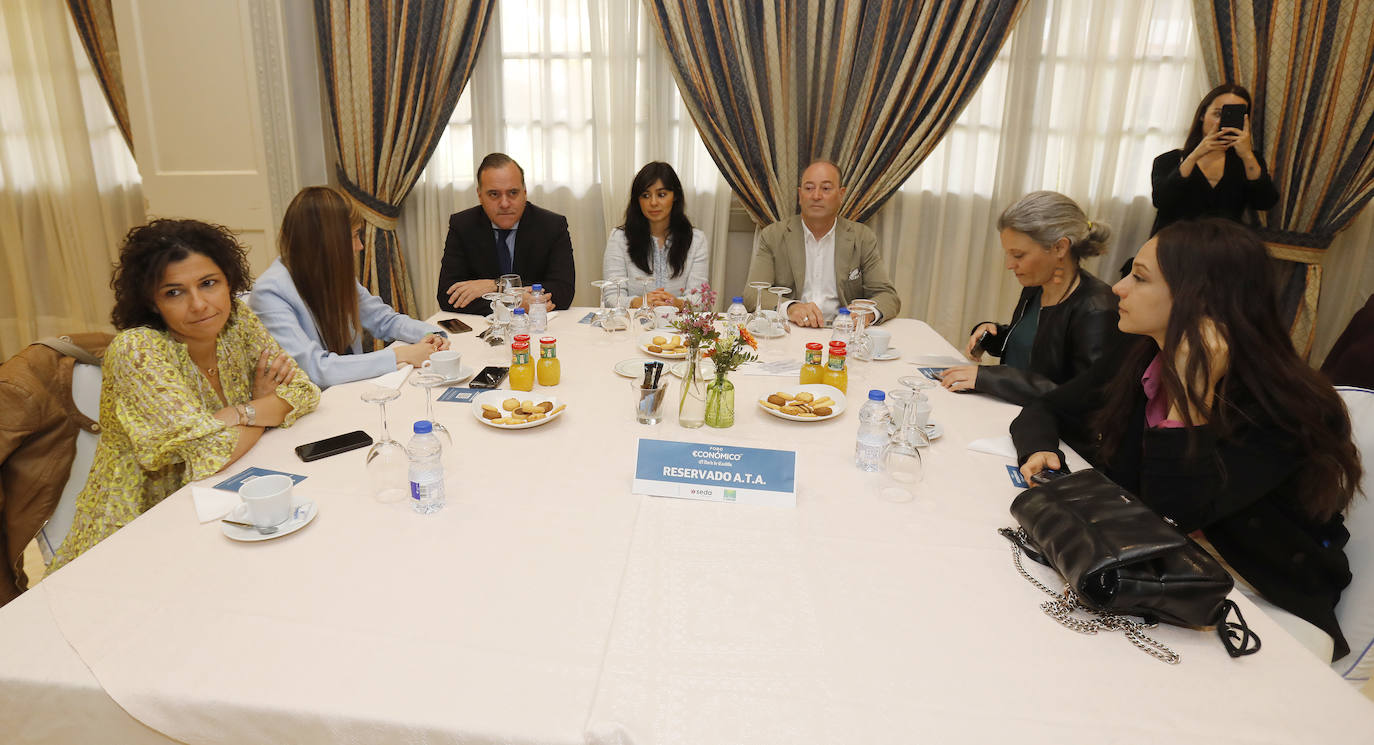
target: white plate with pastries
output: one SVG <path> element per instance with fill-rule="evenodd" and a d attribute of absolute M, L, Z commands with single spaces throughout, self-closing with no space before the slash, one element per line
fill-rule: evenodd
<path fill-rule="evenodd" d="M 668 359 L 684 359 L 687 355 L 687 349 L 682 334 L 674 331 L 664 330 L 657 330 L 644 333 L 638 339 L 640 349 L 646 353 L 658 357 Z"/>
<path fill-rule="evenodd" d="M 523 429 L 543 425 L 561 416 L 567 407 L 554 396 L 523 391 L 493 390 L 477 396 L 470 405 L 474 418 L 486 425 L 500 429 Z"/>
<path fill-rule="evenodd" d="M 843 392 L 832 386 L 821 384 L 806 384 L 787 387 L 777 390 L 758 400 L 760 407 L 773 416 L 794 421 L 814 422 L 835 418 L 846 409 L 846 398 Z"/>

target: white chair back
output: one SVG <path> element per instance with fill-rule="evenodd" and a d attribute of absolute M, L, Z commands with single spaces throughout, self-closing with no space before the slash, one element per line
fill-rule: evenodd
<path fill-rule="evenodd" d="M 36 537 L 37 542 L 45 563 L 50 564 L 56 550 L 65 539 L 73 521 L 76 509 L 76 498 L 85 486 L 100 436 L 81 429 L 77 434 L 74 459 L 68 479 L 54 511 Z M 102 378 L 102 367 L 78 362 L 74 365 L 72 381 L 72 396 L 77 409 L 87 417 L 98 421 Z"/>
<path fill-rule="evenodd" d="M 1336 388 L 1347 407 L 1352 424 L 1353 438 L 1359 450 L 1364 473 L 1360 489 L 1346 515 L 1346 522 L 1351 538 L 1345 550 L 1353 577 L 1351 585 L 1345 589 L 1336 608 L 1337 619 L 1351 649 L 1347 657 L 1332 663 L 1332 668 L 1353 684 L 1363 686 L 1374 671 L 1374 391 L 1353 387 L 1341 386 Z"/>

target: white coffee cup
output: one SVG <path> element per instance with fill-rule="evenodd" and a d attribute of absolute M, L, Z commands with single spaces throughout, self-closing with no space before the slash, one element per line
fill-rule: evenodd
<path fill-rule="evenodd" d="M 428 359 L 421 366 L 423 370 L 428 370 L 448 378 L 454 378 L 460 374 L 461 366 L 461 351 L 451 349 L 433 352 Z"/>
<path fill-rule="evenodd" d="M 928 426 L 932 410 L 932 406 L 928 400 L 921 400 L 916 403 L 914 419 L 914 424 L 918 427 L 924 429 Z"/>
<path fill-rule="evenodd" d="M 253 477 L 241 485 L 238 492 L 246 507 L 249 521 L 260 528 L 275 526 L 284 522 L 291 516 L 291 495 L 294 482 L 290 477 L 278 474 Z"/>
<path fill-rule="evenodd" d="M 679 314 L 679 310 L 675 306 L 669 305 L 654 306 L 653 310 L 658 319 L 658 326 L 661 328 L 669 327 L 674 318 Z"/>
<path fill-rule="evenodd" d="M 891 339 L 891 332 L 885 329 L 877 328 L 869 328 L 867 332 L 870 342 L 870 351 L 875 356 L 882 356 L 887 354 Z"/>

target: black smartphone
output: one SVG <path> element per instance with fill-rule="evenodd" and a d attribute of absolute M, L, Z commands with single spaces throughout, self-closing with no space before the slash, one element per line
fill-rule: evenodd
<path fill-rule="evenodd" d="M 1057 470 L 1046 469 L 1032 475 L 1030 480 L 1033 484 L 1044 485 L 1049 483 L 1054 480 L 1068 475 L 1072 472 L 1066 464 Z"/>
<path fill-rule="evenodd" d="M 297 446 L 295 451 L 302 461 L 308 462 L 371 445 L 374 441 L 365 431 L 357 430 L 352 432 Z"/>
<path fill-rule="evenodd" d="M 988 342 L 995 337 L 995 332 L 988 330 L 979 335 L 975 343 L 975 351 L 986 351 Z"/>
<path fill-rule="evenodd" d="M 1247 106 L 1244 104 L 1226 104 L 1221 107 L 1219 118 L 1219 128 L 1234 128 L 1238 130 L 1244 130 L 1244 121 L 1247 111 Z"/>
<path fill-rule="evenodd" d="M 453 318 L 438 320 L 438 325 L 450 333 L 455 334 L 463 333 L 472 331 L 471 327 L 460 319 Z"/>
<path fill-rule="evenodd" d="M 477 373 L 468 384 L 469 388 L 493 389 L 498 387 L 505 379 L 510 368 L 506 366 L 487 366 Z"/>

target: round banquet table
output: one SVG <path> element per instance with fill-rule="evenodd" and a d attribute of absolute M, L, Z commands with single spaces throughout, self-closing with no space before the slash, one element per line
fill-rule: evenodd
<path fill-rule="evenodd" d="M 831 421 L 793 422 L 770 416 L 753 402 L 796 378 L 735 373 L 737 421 L 731 429 L 683 429 L 675 421 L 679 379 L 672 378 L 664 423 L 637 425 L 629 383 L 611 368 L 640 354 L 633 334 L 611 334 L 579 322 L 588 309 L 574 308 L 553 318 L 563 382 L 549 391 L 568 404 L 563 415 L 543 426 L 503 432 L 476 422 L 467 403 L 435 402 L 435 416 L 455 438 L 445 455 L 447 506 L 432 516 L 370 498 L 361 450 L 305 464 L 296 459 L 294 446 L 356 429 L 378 435 L 377 407 L 359 400 L 368 381 L 329 388 L 318 410 L 289 429 L 269 431 L 249 454 L 203 487 L 252 465 L 306 475 L 297 492 L 317 501 L 319 517 L 296 533 L 256 544 L 230 541 L 215 522 L 198 523 L 190 487 L 178 492 L 0 611 L 0 731 L 7 742 L 691 743 L 986 742 L 1048 743 L 1254 742 L 1368 742 L 1374 708 L 1236 592 L 1233 596 L 1265 643 L 1259 655 L 1230 660 L 1213 634 L 1165 626 L 1154 635 L 1184 656 L 1175 668 L 1141 654 L 1119 635 L 1082 636 L 1059 626 L 1040 611 L 1041 594 L 1018 576 L 997 528 L 1010 525 L 1008 458 L 968 450 L 970 441 L 1003 436 L 1016 408 L 979 395 L 928 392 L 943 434 L 926 450 L 925 475 L 910 503 L 880 500 L 884 475 L 859 473 L 852 462 L 859 404 L 869 388 L 892 389 L 919 356 L 958 354 L 923 322 L 899 318 L 886 324 L 901 357 L 888 362 L 851 362 L 848 409 Z M 796 451 L 796 507 L 767 507 L 640 496 L 631 484 L 640 437 Z M 425 409 L 423 389 L 405 383 L 389 410 L 392 436 L 404 442 Z M 760 345 L 763 362 L 801 357 L 803 345 L 829 333 L 796 329 Z M 509 351 L 463 333 L 452 338 L 466 365 L 509 364 Z"/>

